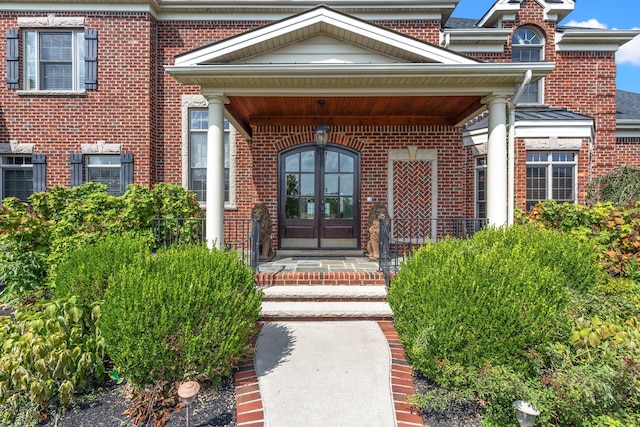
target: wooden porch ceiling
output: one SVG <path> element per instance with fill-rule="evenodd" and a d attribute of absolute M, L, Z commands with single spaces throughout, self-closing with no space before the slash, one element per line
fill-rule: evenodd
<path fill-rule="evenodd" d="M 483 108 L 480 96 L 409 96 L 331 97 L 229 96 L 229 102 L 226 106 L 228 112 L 245 131 L 251 135 L 251 126 L 286 125 L 310 126 L 318 124 L 320 120 L 329 125 L 456 125 Z M 325 103 L 321 109 L 318 99 L 324 99 Z"/>

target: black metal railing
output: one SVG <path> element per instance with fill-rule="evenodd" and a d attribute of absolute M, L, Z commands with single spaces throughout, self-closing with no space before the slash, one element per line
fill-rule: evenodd
<path fill-rule="evenodd" d="M 259 237 L 260 225 L 259 220 L 255 219 L 224 219 L 224 237 L 226 250 L 237 252 L 241 259 L 257 272 L 259 268 Z M 152 229 L 158 245 L 163 246 L 195 244 L 206 244 L 206 222 L 204 218 L 153 218 L 152 223 Z"/>
<path fill-rule="evenodd" d="M 379 249 L 379 269 L 384 275 L 387 286 L 389 286 L 392 275 L 398 272 L 400 263 L 420 247 L 431 243 L 435 243 L 446 237 L 463 238 L 471 236 L 486 225 L 487 220 L 479 218 L 449 218 L 445 219 L 433 218 L 382 218 L 380 222 Z"/>

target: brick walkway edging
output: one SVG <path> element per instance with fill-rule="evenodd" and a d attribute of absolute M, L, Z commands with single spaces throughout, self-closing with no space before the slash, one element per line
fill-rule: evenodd
<path fill-rule="evenodd" d="M 422 418 L 416 411 L 412 405 L 407 402 L 407 397 L 416 393 L 413 380 L 413 372 L 411 367 L 407 361 L 404 348 L 400 342 L 398 334 L 393 325 L 393 321 L 377 321 L 378 324 L 386 338 L 391 352 L 391 385 L 394 403 L 397 427 L 424 427 Z"/>
<path fill-rule="evenodd" d="M 391 385 L 394 403 L 397 427 L 423 427 L 422 418 L 407 401 L 407 396 L 416 393 L 413 381 L 413 370 L 406 360 L 405 351 L 394 328 L 392 321 L 377 321 L 388 343 L 391 353 Z M 234 375 L 236 401 L 237 421 L 237 427 L 264 427 L 264 409 L 252 355 L 241 363 Z M 259 332 L 264 323 L 260 322 L 257 327 Z M 257 334 L 253 341 L 254 350 L 257 339 Z"/>

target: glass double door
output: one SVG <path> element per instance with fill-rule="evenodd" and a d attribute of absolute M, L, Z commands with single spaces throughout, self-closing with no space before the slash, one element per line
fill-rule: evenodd
<path fill-rule="evenodd" d="M 280 249 L 314 249 L 345 248 L 356 249 L 359 245 L 360 208 L 359 181 L 359 155 L 351 150 L 333 146 L 308 145 L 281 153 L 279 168 L 279 229 Z"/>

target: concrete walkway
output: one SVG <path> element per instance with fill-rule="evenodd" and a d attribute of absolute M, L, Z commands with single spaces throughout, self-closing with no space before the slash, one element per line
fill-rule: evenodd
<path fill-rule="evenodd" d="M 391 427 L 397 425 L 392 392 L 390 369 L 392 361 L 388 342 L 377 323 L 372 321 L 322 322 L 269 322 L 264 325 L 256 344 L 255 368 L 264 408 L 264 425 L 268 427 Z"/>

